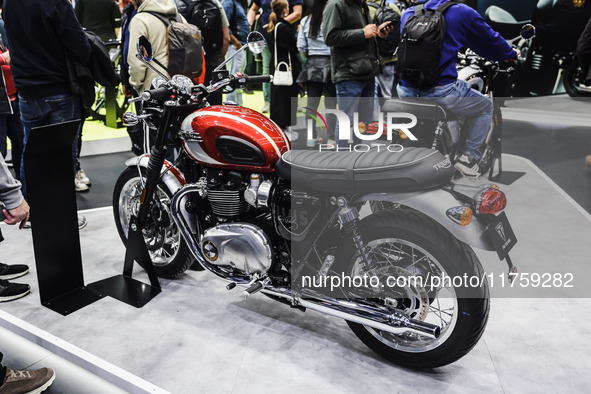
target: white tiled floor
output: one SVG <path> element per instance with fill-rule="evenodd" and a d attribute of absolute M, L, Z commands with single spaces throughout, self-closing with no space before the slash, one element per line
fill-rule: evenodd
<path fill-rule="evenodd" d="M 557 298 L 568 293 L 516 289 L 506 292 L 492 291 L 495 296 L 521 295 L 529 298 L 493 298 L 488 326 L 482 339 L 468 355 L 454 364 L 436 370 L 419 372 L 401 368 L 383 361 L 357 339 L 343 322 L 314 312 L 304 313 L 276 303 L 261 294 L 241 302 L 237 291 L 227 292 L 224 284 L 205 273 L 191 271 L 178 280 L 162 280 L 163 292 L 143 308 L 138 310 L 108 297 L 65 318 L 40 306 L 30 233 L 2 226 L 6 240 L 0 249 L 1 260 L 8 263 L 30 263 L 33 272 L 22 279 L 33 287 L 32 294 L 19 301 L 3 304 L 1 309 L 173 393 L 298 393 L 423 392 L 496 392 L 519 393 L 588 392 L 591 363 L 591 301 L 586 298 L 590 282 L 591 226 L 589 215 L 577 209 L 526 162 L 513 157 L 505 157 L 505 168 L 514 171 L 528 171 L 527 175 L 512 186 L 502 188 L 507 191 L 509 202 L 507 213 L 519 240 L 511 256 L 522 272 L 574 272 L 576 288 L 570 293 L 579 298 Z M 124 253 L 109 208 L 85 213 L 89 223 L 81 232 L 85 279 L 87 283 L 121 273 Z M 478 253 L 486 270 L 498 274 L 506 270 L 505 264 L 498 261 L 495 253 Z M 91 382 L 84 381 L 78 391 L 86 393 Z M 60 376 L 59 379 L 78 379 L 72 376 Z"/>

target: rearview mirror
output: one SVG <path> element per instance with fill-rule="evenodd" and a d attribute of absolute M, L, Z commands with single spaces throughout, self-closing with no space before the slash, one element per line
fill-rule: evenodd
<path fill-rule="evenodd" d="M 525 24 L 521 29 L 520 34 L 522 38 L 528 40 L 534 37 L 536 32 L 536 31 L 535 27 L 531 24 Z"/>
<path fill-rule="evenodd" d="M 137 49 L 138 53 L 145 61 L 150 62 L 153 58 L 153 50 L 150 41 L 143 35 L 138 38 L 137 43 Z"/>
<path fill-rule="evenodd" d="M 266 43 L 264 38 L 262 34 L 256 31 L 249 33 L 248 37 L 247 38 L 247 43 L 250 50 L 252 52 L 255 54 L 259 54 L 262 53 L 266 46 Z"/>

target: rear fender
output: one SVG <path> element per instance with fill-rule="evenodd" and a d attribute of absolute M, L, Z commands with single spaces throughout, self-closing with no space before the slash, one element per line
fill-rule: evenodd
<path fill-rule="evenodd" d="M 176 168 L 173 164 L 166 160 L 161 170 L 161 174 L 162 181 L 173 195 L 177 193 L 179 189 L 185 185 L 186 181 L 183 175 L 178 168 Z M 149 159 L 149 155 L 144 155 L 142 156 L 128 159 L 124 164 L 128 167 L 132 167 L 137 168 L 138 166 L 142 168 L 147 169 Z M 196 232 L 195 219 L 186 210 L 186 205 L 187 197 L 184 197 L 180 205 L 181 207 L 181 213 L 185 219 L 186 223 L 189 223 L 191 231 Z"/>
<path fill-rule="evenodd" d="M 486 225 L 474 215 L 471 222 L 468 226 L 462 226 L 457 224 L 447 217 L 446 211 L 450 208 L 463 205 L 463 204 L 447 192 L 440 189 L 437 190 L 416 192 L 414 193 L 374 193 L 361 196 L 355 201 L 356 203 L 368 201 L 386 201 L 395 203 L 399 203 L 414 209 L 426 215 L 440 224 L 461 241 L 467 244 L 480 249 L 491 251 L 495 250 L 493 246 L 485 232 Z"/>

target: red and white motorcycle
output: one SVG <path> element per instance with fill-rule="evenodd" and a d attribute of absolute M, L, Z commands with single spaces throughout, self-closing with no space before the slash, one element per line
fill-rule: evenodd
<path fill-rule="evenodd" d="M 154 80 L 155 89 L 142 93 L 143 112 L 125 115 L 127 125 L 142 120 L 159 129 L 151 154 L 128 160 L 114 190 L 113 205 L 116 224 L 123 242 L 127 242 L 130 223 L 138 222 L 157 275 L 176 279 L 196 261 L 202 268 L 227 283 L 227 289 L 243 286 L 245 296 L 260 292 L 292 307 L 315 310 L 346 320 L 353 332 L 369 347 L 388 360 L 407 367 L 422 368 L 444 366 L 467 354 L 483 334 L 489 311 L 489 290 L 485 273 L 471 247 L 499 251 L 513 269 L 507 253 L 516 241 L 504 212 L 506 197 L 496 186 L 475 187 L 451 183 L 454 171 L 449 160 L 436 150 L 421 148 L 404 148 L 402 152 L 372 149 L 368 152 L 293 151 L 283 131 L 267 117 L 251 109 L 233 105 L 208 106 L 206 97 L 217 89 L 239 89 L 251 82 L 270 82 L 271 76 L 231 75 L 220 67 L 214 73 L 215 82 L 211 86 L 195 85 L 185 76 Z M 363 216 L 359 210 L 371 201 L 387 201 L 397 208 Z M 248 47 L 254 52 L 261 52 L 266 43 L 259 33 L 250 33 Z M 151 45 L 143 36 L 138 42 L 138 53 L 145 53 L 144 63 L 151 68 Z M 174 163 L 165 160 L 166 148 L 177 145 L 183 149 Z M 478 278 L 478 283 L 458 283 L 457 278 Z"/>

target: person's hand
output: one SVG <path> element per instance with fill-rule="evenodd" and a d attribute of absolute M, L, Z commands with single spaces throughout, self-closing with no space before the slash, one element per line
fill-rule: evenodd
<path fill-rule="evenodd" d="M 233 44 L 235 49 L 238 50 L 241 48 L 242 48 L 243 44 L 239 42 L 238 42 L 234 44 Z"/>
<path fill-rule="evenodd" d="M 515 57 L 518 61 L 521 55 L 521 50 L 519 49 L 514 49 L 516 53 L 516 57 Z"/>
<path fill-rule="evenodd" d="M 10 210 L 4 209 L 3 212 L 6 217 L 7 218 L 3 221 L 9 225 L 13 225 L 20 222 L 19 229 L 23 229 L 23 228 L 27 221 L 29 217 L 30 208 L 27 202 L 24 199 L 20 206 Z"/>
<path fill-rule="evenodd" d="M 390 32 L 392 30 L 393 26 L 391 26 L 391 21 L 388 21 L 383 23 L 378 27 L 377 36 L 382 39 L 387 37 L 387 36 Z"/>
<path fill-rule="evenodd" d="M 377 36 L 378 32 L 377 26 L 374 24 L 367 24 L 363 29 L 364 34 L 366 39 L 372 38 Z"/>
<path fill-rule="evenodd" d="M 4 58 L 5 63 L 6 65 L 10 65 L 11 58 L 10 57 L 9 51 L 5 51 L 7 52 L 2 53 L 2 55 Z"/>

